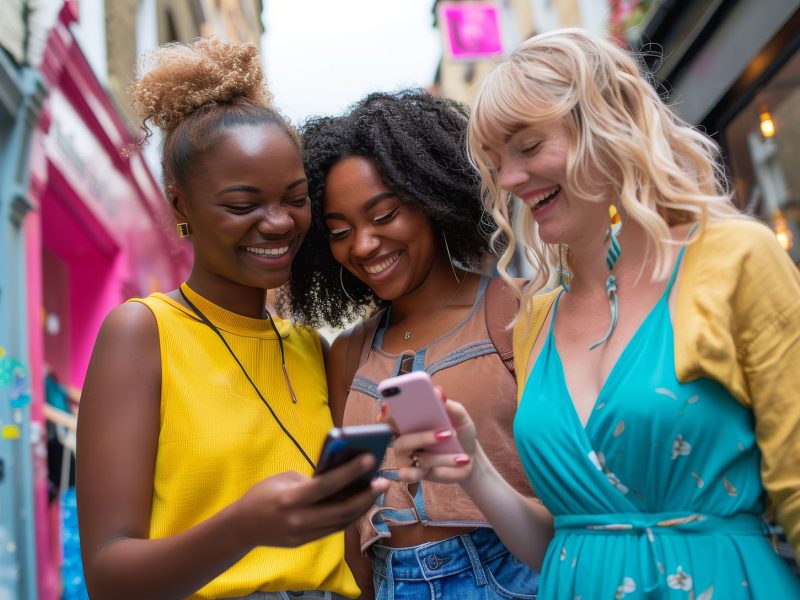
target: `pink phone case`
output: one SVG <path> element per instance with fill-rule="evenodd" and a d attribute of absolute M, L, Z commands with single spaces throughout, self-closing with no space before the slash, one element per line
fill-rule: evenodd
<path fill-rule="evenodd" d="M 386 379 L 378 384 L 377 390 L 389 405 L 392 416 L 400 432 L 405 433 L 432 430 L 453 429 L 442 402 L 435 390 L 429 375 L 421 370 Z M 429 448 L 429 453 L 458 454 L 464 452 L 454 432 L 453 437 Z"/>

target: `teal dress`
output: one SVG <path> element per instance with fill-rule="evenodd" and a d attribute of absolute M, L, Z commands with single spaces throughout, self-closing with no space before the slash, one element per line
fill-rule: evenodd
<path fill-rule="evenodd" d="M 554 517 L 555 535 L 548 548 L 541 573 L 539 599 L 686 599 L 800 599 L 800 582 L 771 548 L 762 523 L 764 492 L 760 477 L 760 453 L 755 439 L 753 415 L 715 381 L 703 378 L 682 384 L 675 376 L 674 341 L 668 298 L 683 255 L 682 251 L 665 291 L 623 351 L 600 392 L 584 429 L 570 397 L 553 332 L 558 306 L 557 298 L 547 339 L 527 381 L 514 424 L 514 433 L 524 467 L 538 495 Z"/>

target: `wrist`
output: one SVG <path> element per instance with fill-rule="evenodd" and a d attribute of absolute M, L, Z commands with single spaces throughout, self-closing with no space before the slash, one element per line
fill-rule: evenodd
<path fill-rule="evenodd" d="M 466 493 L 470 495 L 474 489 L 483 485 L 489 463 L 488 459 L 479 443 L 476 442 L 476 448 L 472 456 L 472 465 L 469 473 L 465 479 L 459 482 L 462 488 Z"/>
<path fill-rule="evenodd" d="M 259 529 L 257 523 L 253 522 L 254 511 L 248 508 L 248 497 L 246 495 L 224 509 L 219 513 L 223 520 L 223 528 L 233 534 L 236 543 L 239 547 L 238 550 L 246 553 L 260 545 L 256 533 Z"/>

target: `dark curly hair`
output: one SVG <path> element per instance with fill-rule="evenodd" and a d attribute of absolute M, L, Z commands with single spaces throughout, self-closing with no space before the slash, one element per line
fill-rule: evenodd
<path fill-rule="evenodd" d="M 323 201 L 327 174 L 338 161 L 349 156 L 367 157 L 374 160 L 384 184 L 405 203 L 421 211 L 430 221 L 434 230 L 444 234 L 453 259 L 468 268 L 478 269 L 482 257 L 489 251 L 489 240 L 485 227 L 481 227 L 484 214 L 480 196 L 479 176 L 467 160 L 465 139 L 469 113 L 465 106 L 452 100 L 433 96 L 420 89 L 407 89 L 393 93 L 372 93 L 351 107 L 343 116 L 310 118 L 301 128 L 304 150 L 304 163 L 312 209 L 312 224 L 305 242 L 293 262 L 288 288 L 290 309 L 294 318 L 309 325 L 340 327 L 361 316 L 367 307 L 386 305 L 368 286 L 343 269 L 341 274 L 347 295 L 340 284 L 340 266 L 330 251 L 328 232 L 323 219 Z"/>

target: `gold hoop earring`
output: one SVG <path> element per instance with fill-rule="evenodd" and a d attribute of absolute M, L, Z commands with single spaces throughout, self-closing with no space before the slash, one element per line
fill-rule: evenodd
<path fill-rule="evenodd" d="M 442 237 L 450 266 L 455 279 L 460 285 L 461 282 L 456 273 L 452 257 L 446 237 L 443 228 L 442 230 Z"/>
<path fill-rule="evenodd" d="M 343 280 L 343 268 L 340 264 L 340 272 L 339 277 L 341 289 L 342 289 L 344 293 L 350 301 L 354 304 L 358 304 L 356 300 L 350 296 L 345 287 Z"/>
<path fill-rule="evenodd" d="M 186 238 L 190 236 L 190 232 L 189 225 L 187 222 L 176 223 L 176 228 L 178 237 L 182 238 Z"/>

